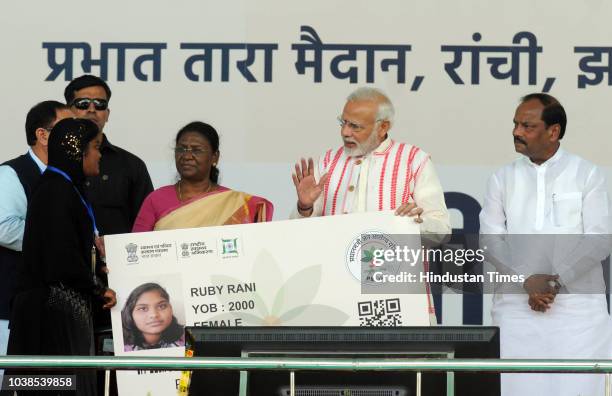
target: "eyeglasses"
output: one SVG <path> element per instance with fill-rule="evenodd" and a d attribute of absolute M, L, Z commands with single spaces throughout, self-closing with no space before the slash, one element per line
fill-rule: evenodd
<path fill-rule="evenodd" d="M 93 103 L 95 110 L 102 111 L 108 109 L 108 100 L 95 98 L 96 99 L 88 98 L 77 98 L 72 101 L 71 105 L 80 110 L 87 110 L 92 102 Z"/>
<path fill-rule="evenodd" d="M 365 127 L 365 126 L 350 121 L 342 118 L 341 116 L 338 116 L 337 119 L 341 128 L 343 128 L 346 126 L 350 129 L 355 132 L 359 132 L 366 128 Z M 376 123 L 383 120 L 379 119 L 378 119 L 374 121 Z"/>
<path fill-rule="evenodd" d="M 352 122 L 342 118 L 343 117 L 338 116 L 337 119 L 341 128 L 344 128 L 346 125 L 350 129 L 356 132 L 358 132 L 364 129 L 365 127 L 359 124 L 355 123 Z"/>
<path fill-rule="evenodd" d="M 205 154 L 207 150 L 200 148 L 194 148 L 180 147 L 180 146 L 174 148 L 174 152 L 176 156 L 182 156 L 189 152 L 190 153 L 195 157 L 199 157 Z"/>

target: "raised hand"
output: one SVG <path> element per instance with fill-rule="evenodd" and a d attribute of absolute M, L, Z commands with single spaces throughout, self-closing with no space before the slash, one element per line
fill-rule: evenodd
<path fill-rule="evenodd" d="M 295 171 L 292 175 L 293 182 L 295 186 L 298 197 L 298 208 L 302 211 L 310 211 L 313 207 L 314 203 L 321 194 L 328 177 L 327 173 L 322 176 L 318 182 L 315 180 L 314 171 L 314 162 L 312 158 L 309 158 L 307 162 L 303 157 L 299 163 L 295 163 Z"/>

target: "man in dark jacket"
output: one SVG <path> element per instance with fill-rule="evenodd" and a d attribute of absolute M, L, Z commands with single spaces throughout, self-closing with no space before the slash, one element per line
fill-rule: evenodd
<path fill-rule="evenodd" d="M 86 185 L 88 197 L 93 206 L 98 228 L 101 235 L 124 233 L 130 232 L 141 205 L 146 196 L 153 190 L 152 182 L 145 164 L 141 159 L 129 152 L 117 146 L 111 144 L 107 136 L 105 127 L 110 115 L 109 102 L 112 93 L 106 82 L 99 78 L 91 75 L 83 75 L 71 81 L 64 91 L 66 102 L 79 118 L 84 118 L 92 120 L 104 134 L 101 150 L 100 172 L 99 176 L 88 178 Z"/>

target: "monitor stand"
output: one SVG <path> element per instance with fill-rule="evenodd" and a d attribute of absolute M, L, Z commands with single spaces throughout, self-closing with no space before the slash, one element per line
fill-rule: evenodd
<path fill-rule="evenodd" d="M 254 350 L 245 350 L 241 351 L 241 357 L 264 358 L 307 358 L 354 359 L 358 358 L 365 359 L 381 358 L 386 359 L 454 359 L 455 353 L 453 349 L 441 348 L 435 351 L 422 351 L 416 350 L 394 351 L 311 351 L 298 350 L 294 351 Z M 402 396 L 409 395 L 404 386 L 393 387 L 383 385 L 376 387 L 345 384 L 339 384 L 335 386 L 310 384 L 306 385 L 299 385 L 299 375 L 296 374 L 296 396 L 305 395 L 361 395 L 365 396 L 372 395 L 385 395 Z M 248 396 L 249 376 L 249 371 L 240 371 L 239 396 Z M 446 373 L 446 395 L 451 396 L 455 394 L 454 372 L 450 371 Z M 420 373 L 416 373 L 416 387 L 418 391 L 414 394 L 420 394 L 422 377 Z M 280 388 L 277 396 L 288 395 L 289 385 Z M 287 383 L 291 382 L 288 374 Z M 338 393 L 332 393 L 335 389 Z"/>

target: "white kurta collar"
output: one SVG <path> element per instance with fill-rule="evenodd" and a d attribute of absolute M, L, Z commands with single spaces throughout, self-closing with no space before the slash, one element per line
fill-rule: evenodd
<path fill-rule="evenodd" d="M 535 168 L 545 168 L 549 167 L 554 164 L 562 158 L 565 152 L 560 146 L 559 147 L 553 156 L 541 164 L 537 164 L 531 161 L 528 156 L 523 156 L 523 158 L 524 162 L 531 166 Z"/>
<path fill-rule="evenodd" d="M 388 137 L 373 151 L 374 156 L 375 155 L 379 155 L 383 154 L 388 150 L 392 143 L 392 139 Z"/>

